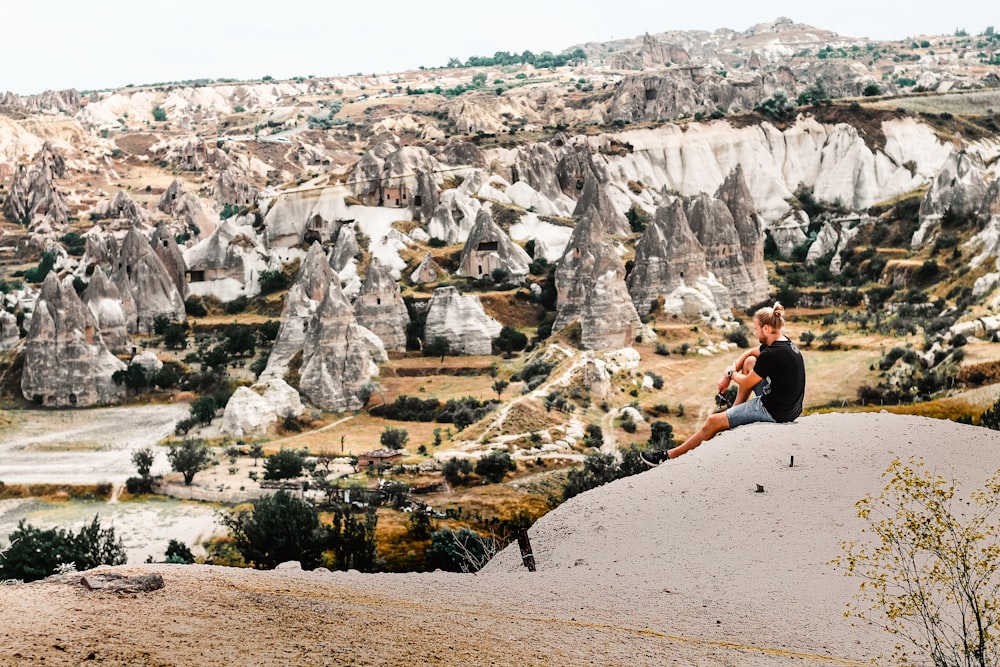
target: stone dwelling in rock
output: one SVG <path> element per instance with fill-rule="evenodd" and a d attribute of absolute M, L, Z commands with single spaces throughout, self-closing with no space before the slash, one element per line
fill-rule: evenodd
<path fill-rule="evenodd" d="M 459 261 L 458 276 L 477 278 L 489 277 L 495 269 L 503 269 L 511 279 L 520 279 L 528 275 L 531 259 L 527 253 L 510 238 L 493 220 L 490 214 L 485 210 L 480 210 L 477 215 L 476 222 L 468 237 Z"/>

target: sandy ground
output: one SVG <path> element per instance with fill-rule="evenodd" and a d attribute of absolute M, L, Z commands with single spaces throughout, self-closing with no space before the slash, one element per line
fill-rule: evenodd
<path fill-rule="evenodd" d="M 262 572 L 207 566 L 136 565 L 113 569 L 121 574 L 161 573 L 165 586 L 147 593 L 120 593 L 82 588 L 77 574 L 26 585 L 0 586 L 0 664 L 229 665 L 736 665 L 754 667 L 794 665 L 862 665 L 892 650 L 892 637 L 874 625 L 857 625 L 842 614 L 858 585 L 830 565 L 842 541 L 862 538 L 862 523 L 855 515 L 855 501 L 881 487 L 880 475 L 894 457 L 922 456 L 936 471 L 970 489 L 1000 468 L 1000 433 L 950 422 L 884 414 L 812 415 L 790 425 L 753 425 L 728 432 L 681 459 L 578 496 L 539 520 L 530 532 L 539 571 L 532 573 L 522 567 L 516 545 L 503 551 L 479 574 L 372 575 L 287 570 Z"/>

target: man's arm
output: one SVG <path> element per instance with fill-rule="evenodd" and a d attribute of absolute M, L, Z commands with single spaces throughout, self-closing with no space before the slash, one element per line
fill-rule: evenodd
<path fill-rule="evenodd" d="M 718 389 L 720 393 L 724 392 L 729 386 L 731 381 L 736 381 L 736 374 L 741 372 L 747 359 L 751 357 L 756 357 L 760 355 L 761 349 L 760 344 L 744 351 L 734 364 L 726 369 L 726 373 L 720 379 L 718 383 Z M 736 382 L 741 386 L 743 384 Z M 730 374 L 730 370 L 734 371 Z"/>

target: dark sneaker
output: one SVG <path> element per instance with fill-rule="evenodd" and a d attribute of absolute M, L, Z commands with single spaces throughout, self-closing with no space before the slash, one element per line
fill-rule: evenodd
<path fill-rule="evenodd" d="M 645 450 L 640 453 L 640 457 L 645 464 L 651 467 L 655 467 L 664 462 L 669 460 L 667 450 Z"/>

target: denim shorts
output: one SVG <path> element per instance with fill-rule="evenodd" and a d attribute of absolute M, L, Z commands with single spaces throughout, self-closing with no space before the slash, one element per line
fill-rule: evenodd
<path fill-rule="evenodd" d="M 756 396 L 744 402 L 725 411 L 731 428 L 753 423 L 764 422 L 776 423 L 776 421 L 768 412 L 763 405 L 761 396 Z"/>

